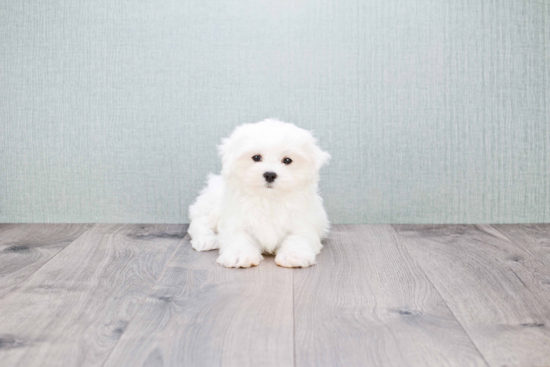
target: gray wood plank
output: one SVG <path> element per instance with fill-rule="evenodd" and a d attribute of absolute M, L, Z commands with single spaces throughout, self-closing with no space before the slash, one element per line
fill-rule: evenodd
<path fill-rule="evenodd" d="M 1 232 L 12 227 L 14 227 L 22 224 L 8 223 L 0 223 L 0 232 Z"/>
<path fill-rule="evenodd" d="M 411 253 L 422 267 L 489 364 L 493 366 L 539 366 L 550 365 L 550 283 L 544 284 L 540 279 L 546 277 L 547 268 L 528 253 L 490 226 L 486 225 L 427 225 L 421 226 L 401 225 L 394 226 Z"/>
<path fill-rule="evenodd" d="M 96 225 L 77 239 L 41 268 L 0 300 L 0 361 L 7 366 L 87 366 L 102 365 L 156 281 L 165 265 L 183 239 L 186 231 L 186 225 Z"/>
<path fill-rule="evenodd" d="M 83 233 L 91 227 L 91 224 L 5 224 L 0 226 L 0 298 L 38 269 Z"/>
<path fill-rule="evenodd" d="M 257 267 L 246 269 L 227 269 L 215 263 L 217 252 L 197 252 L 192 250 L 188 236 L 167 266 L 163 275 L 124 334 L 105 366 L 289 366 L 293 366 L 292 270 L 277 267 L 269 256 Z"/>
<path fill-rule="evenodd" d="M 550 224 L 509 224 L 505 225 L 491 225 L 519 246 L 531 254 L 540 261 L 550 266 Z"/>
<path fill-rule="evenodd" d="M 297 270 L 294 276 L 296 366 L 486 366 L 484 360 L 424 273 L 400 242 L 393 228 L 386 225 L 338 225 L 333 227 L 329 240 L 318 258 L 318 264 L 311 268 Z"/>

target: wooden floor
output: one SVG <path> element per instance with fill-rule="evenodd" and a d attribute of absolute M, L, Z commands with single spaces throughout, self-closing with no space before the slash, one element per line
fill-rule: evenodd
<path fill-rule="evenodd" d="M 198 253 L 191 249 L 186 225 L 38 224 L 0 224 L 0 366 L 377 366 L 550 366 L 550 225 L 335 225 L 316 265 L 306 269 L 277 268 L 271 256 L 254 269 L 226 269 L 214 263 L 218 252 Z"/>

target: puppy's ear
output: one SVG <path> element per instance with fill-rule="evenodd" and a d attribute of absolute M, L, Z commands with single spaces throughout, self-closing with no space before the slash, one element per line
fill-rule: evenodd
<path fill-rule="evenodd" d="M 218 155 L 222 162 L 222 171 L 227 171 L 231 162 L 233 158 L 231 153 L 232 149 L 232 143 L 230 138 L 223 138 L 221 144 L 217 145 Z"/>
<path fill-rule="evenodd" d="M 243 129 L 250 124 L 243 124 L 236 127 L 230 135 L 226 138 L 222 138 L 221 144 L 217 145 L 218 155 L 222 162 L 222 174 L 229 171 L 231 165 L 236 158 L 237 160 L 239 149 L 239 143 L 243 134 Z"/>
<path fill-rule="evenodd" d="M 317 144 L 313 144 L 312 150 L 313 152 L 313 158 L 315 169 L 318 170 L 324 165 L 328 163 L 328 162 L 331 158 L 331 155 L 327 152 L 323 151 Z"/>
<path fill-rule="evenodd" d="M 228 149 L 229 138 L 222 138 L 221 144 L 219 144 L 217 145 L 218 157 L 223 158 L 223 157 L 226 153 Z"/>

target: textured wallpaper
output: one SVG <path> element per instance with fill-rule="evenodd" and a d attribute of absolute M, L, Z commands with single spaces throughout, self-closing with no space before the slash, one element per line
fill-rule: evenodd
<path fill-rule="evenodd" d="M 187 210 L 209 173 L 221 169 L 214 146 L 238 124 L 274 116 L 314 131 L 334 159 L 322 172 L 321 187 L 330 218 L 339 223 L 550 222 L 550 1 L 541 0 L 383 0 L 177 0 L 169 1 L 97 0 L 36 1 L 21 0 L 0 2 L 0 222 L 188 222 Z"/>

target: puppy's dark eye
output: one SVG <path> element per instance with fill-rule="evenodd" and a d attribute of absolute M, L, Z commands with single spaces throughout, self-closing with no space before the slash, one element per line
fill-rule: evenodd
<path fill-rule="evenodd" d="M 261 155 L 255 155 L 251 158 L 256 162 L 262 161 L 260 160 L 262 159 Z"/>
<path fill-rule="evenodd" d="M 292 163 L 292 159 L 288 158 L 284 158 L 282 162 L 287 165 L 288 165 Z"/>

